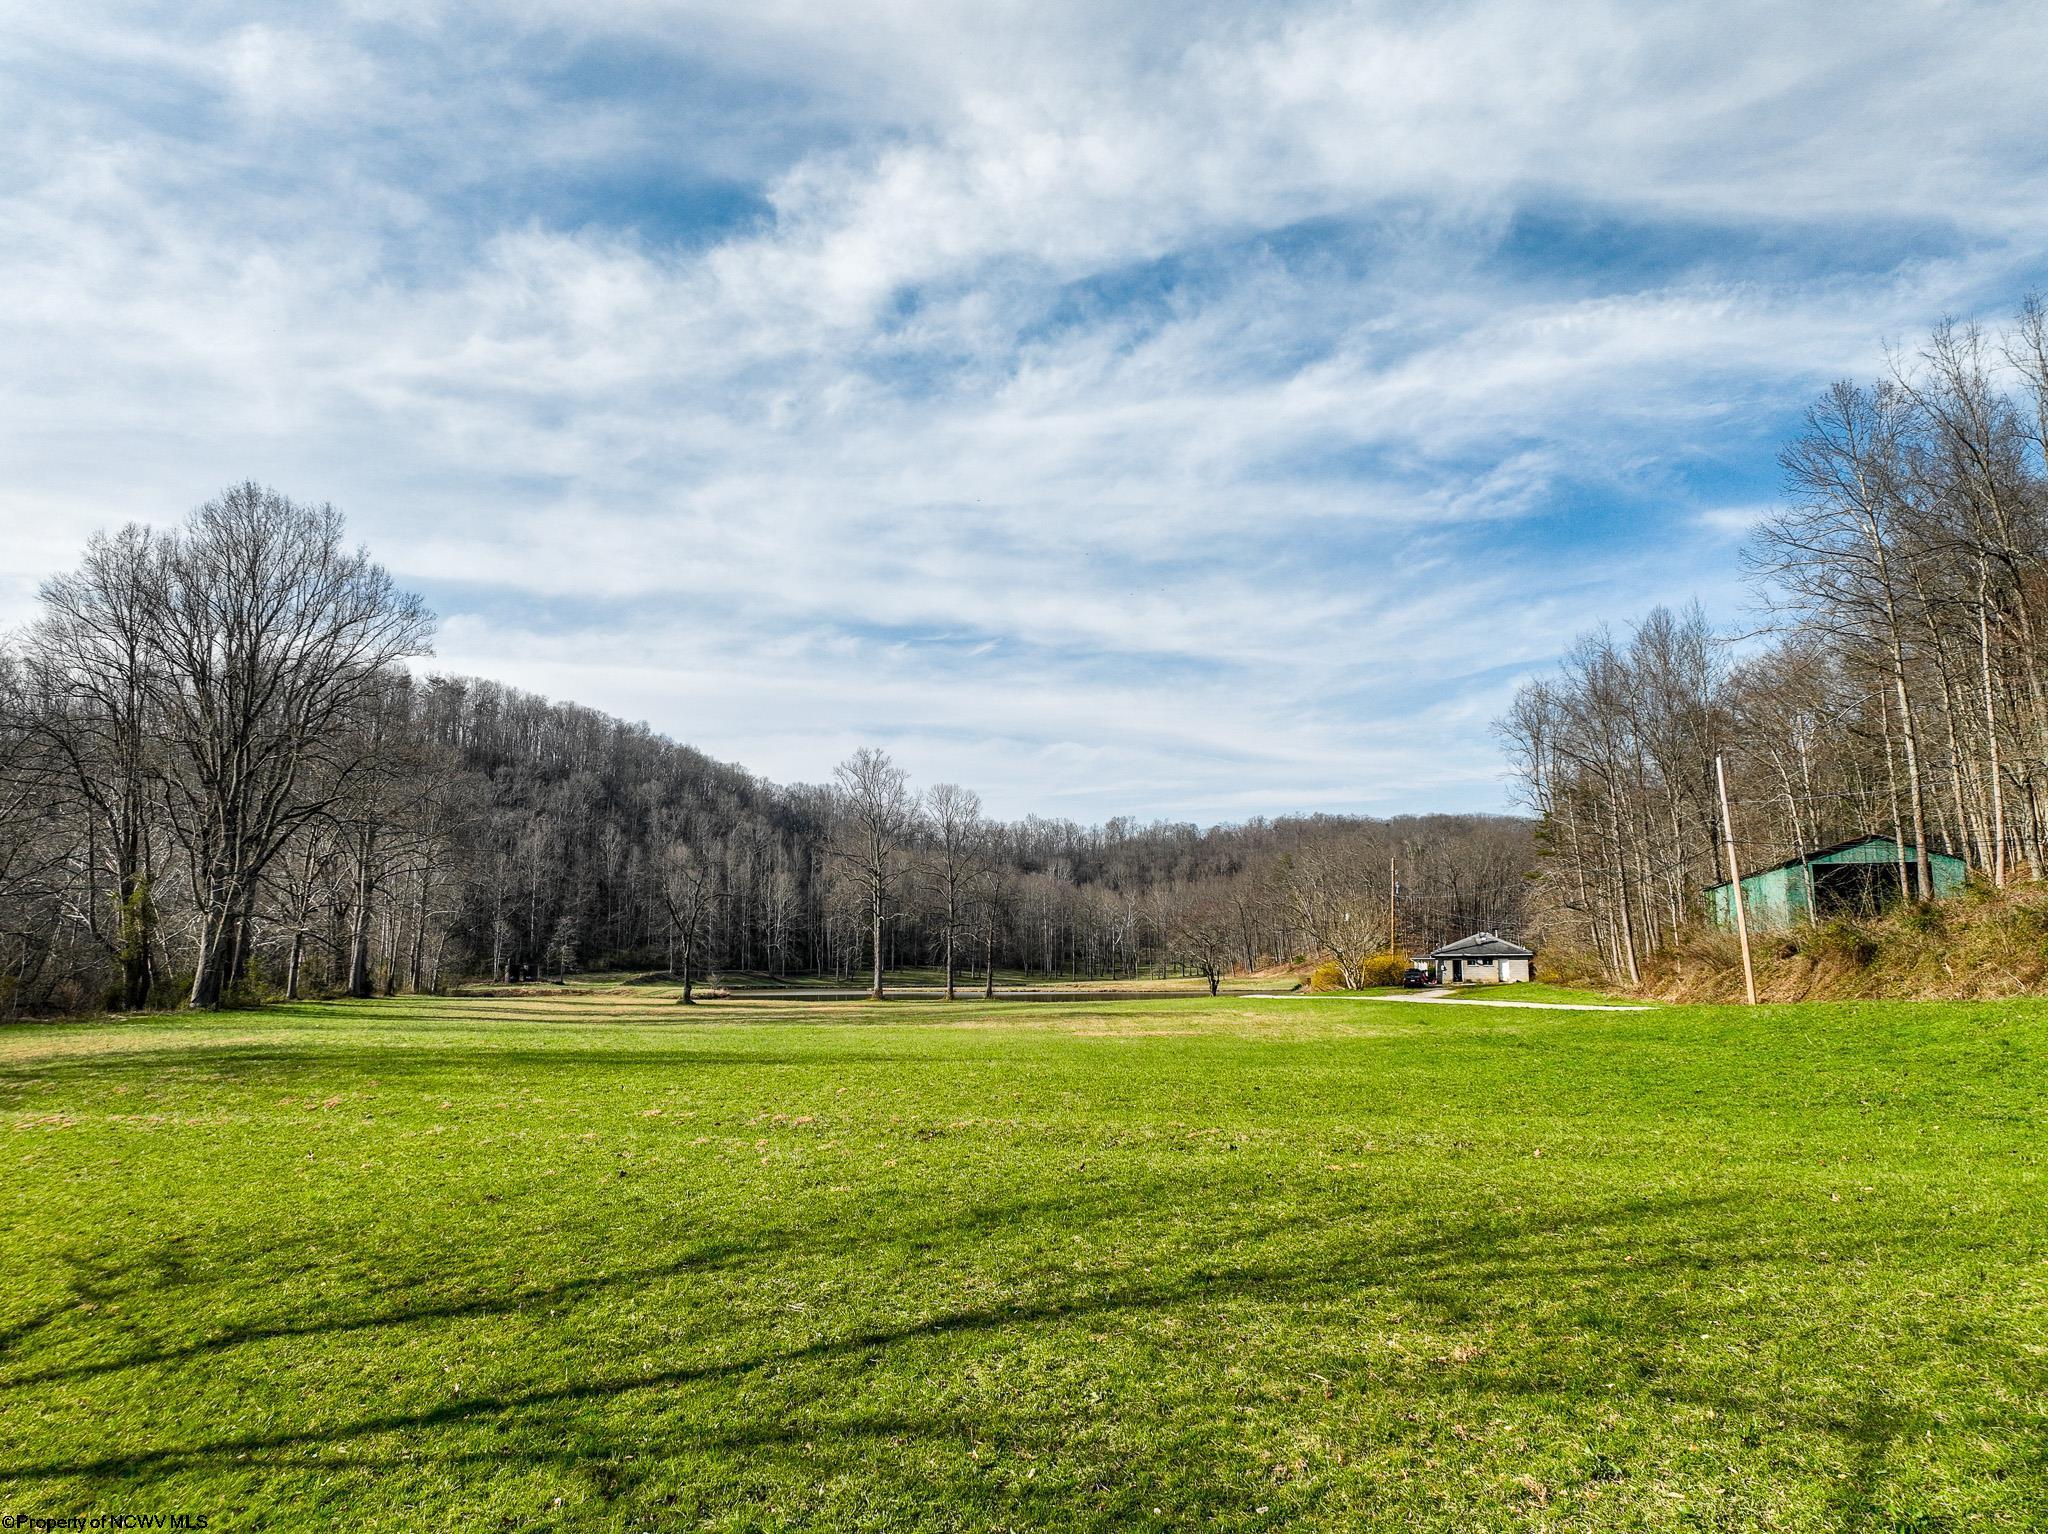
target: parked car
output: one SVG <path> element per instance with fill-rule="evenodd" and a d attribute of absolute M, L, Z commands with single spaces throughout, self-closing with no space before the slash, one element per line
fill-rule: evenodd
<path fill-rule="evenodd" d="M 1404 972 L 1401 983 L 1405 988 L 1426 988 L 1436 983 L 1427 970 L 1411 966 Z"/>

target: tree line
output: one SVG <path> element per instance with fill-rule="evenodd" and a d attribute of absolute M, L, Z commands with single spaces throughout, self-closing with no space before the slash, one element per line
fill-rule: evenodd
<path fill-rule="evenodd" d="M 1540 830 L 1536 904 L 1546 931 L 1599 956 L 1611 973 L 1637 979 L 1645 956 L 1675 941 L 1701 910 L 1702 888 L 1727 877 L 1715 762 L 1723 758 L 1745 872 L 1867 833 L 1897 840 L 1896 893 L 1912 900 L 1931 890 L 1930 850 L 1956 855 L 1992 885 L 2042 877 L 2048 835 L 2048 310 L 2032 299 L 1999 331 L 1944 322 L 1915 352 L 1894 352 L 1885 377 L 1837 383 L 1807 408 L 1801 428 L 1780 454 L 1783 497 L 1750 535 L 1742 553 L 1765 625 L 1745 643 L 1733 643 L 1698 610 L 1653 612 L 1624 637 L 1602 628 L 1581 638 L 1554 674 L 1525 684 L 1499 727 Z"/>
<path fill-rule="evenodd" d="M 1144 976 L 1170 968 L 1209 976 L 1315 954 L 1356 976 L 1371 953 L 1519 923 L 1532 847 L 1529 822 L 1512 816 L 1290 817 L 1225 826 L 990 819 L 972 790 L 942 783 L 919 790 L 881 751 L 856 751 L 825 784 L 777 786 L 638 725 L 484 680 L 423 672 L 434 619 L 361 549 L 347 546 L 340 513 L 245 483 L 204 504 L 171 533 L 134 525 L 93 537 L 78 567 L 44 583 L 35 619 L 0 645 L 0 1013 L 434 991 L 468 978 L 520 982 L 594 968 L 647 967 L 694 983 L 713 973 L 827 977 L 880 990 L 889 971 L 928 965 L 949 991 L 1005 972 L 1028 977 Z"/>

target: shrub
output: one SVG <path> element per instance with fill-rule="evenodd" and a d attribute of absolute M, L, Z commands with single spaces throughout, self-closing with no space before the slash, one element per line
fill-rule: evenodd
<path fill-rule="evenodd" d="M 1867 967 L 1877 956 L 1878 944 L 1871 934 L 1855 923 L 1846 919 L 1838 918 L 1819 925 L 1801 941 L 1801 949 L 1816 960 L 1837 960 L 1857 968 Z"/>
<path fill-rule="evenodd" d="M 1390 951 L 1369 956 L 1360 967 L 1360 984 L 1365 987 L 1379 987 L 1399 985 L 1408 967 L 1407 959 L 1403 955 Z"/>
<path fill-rule="evenodd" d="M 191 969 L 183 969 L 172 973 L 159 975 L 151 986 L 148 1003 L 149 1008 L 160 1010 L 175 1009 L 183 1005 L 189 997 L 194 977 Z"/>
<path fill-rule="evenodd" d="M 1932 902 L 1916 902 L 1903 907 L 1899 914 L 1899 923 L 1905 930 L 1924 935 L 1937 935 L 1947 930 L 1943 914 L 1938 905 Z"/>
<path fill-rule="evenodd" d="M 224 1003 L 231 1008 L 260 1007 L 282 999 L 282 986 L 272 974 L 269 965 L 258 955 L 250 958 L 246 964 L 243 976 L 224 987 Z"/>
<path fill-rule="evenodd" d="M 1398 986 L 1407 968 L 1407 959 L 1398 953 L 1386 952 L 1369 956 L 1359 963 L 1358 987 Z M 1315 965 L 1305 985 L 1309 991 L 1330 992 L 1354 989 L 1346 981 L 1341 966 L 1334 959 L 1326 959 Z"/>
<path fill-rule="evenodd" d="M 2014 900 L 2003 911 L 2001 921 L 2007 940 L 2016 943 L 2038 942 L 2048 937 L 2048 908 Z"/>

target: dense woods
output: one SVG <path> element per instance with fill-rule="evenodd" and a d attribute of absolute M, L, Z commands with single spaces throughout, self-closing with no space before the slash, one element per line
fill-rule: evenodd
<path fill-rule="evenodd" d="M 1807 409 L 1802 429 L 1781 455 L 1785 491 L 1744 551 L 1767 629 L 1746 643 L 1729 643 L 1700 611 L 1652 613 L 1624 637 L 1603 629 L 1581 638 L 1555 674 L 1526 684 L 1500 727 L 1539 825 L 1541 872 L 1534 901 L 1546 934 L 1597 955 L 1612 973 L 1630 978 L 1699 915 L 1701 888 L 1727 876 L 1714 763 L 1725 757 L 1741 866 L 1749 871 L 1855 835 L 1885 833 L 1913 851 L 1900 857 L 1893 888 L 1907 898 L 1930 888 L 1927 849 L 1954 853 L 1991 885 L 2041 877 L 2048 850 L 2048 631 L 2048 313 L 2034 300 L 2000 334 L 1946 324 L 1878 381 L 1838 383 Z"/>
<path fill-rule="evenodd" d="M 1035 977 L 1221 973 L 1278 959 L 1328 954 L 1353 974 L 1372 951 L 1518 923 L 1530 852 L 1529 823 L 1508 817 L 1295 817 L 1230 826 L 989 820 L 970 789 L 941 783 L 920 790 L 879 750 L 856 752 L 826 785 L 775 786 L 636 725 L 486 681 L 425 673 L 432 618 L 363 553 L 346 548 L 340 515 L 245 484 L 204 505 L 170 535 L 132 526 L 94 538 L 78 568 L 45 583 L 38 617 L 0 652 L 0 1012 L 231 1003 L 260 997 L 434 990 L 472 976 L 527 980 L 616 965 L 706 975 L 825 976 L 880 988 L 884 969 L 931 965 L 947 984 L 983 984 L 999 969 Z"/>
<path fill-rule="evenodd" d="M 1731 637 L 1696 608 L 1582 636 L 1553 673 L 1525 684 L 1499 728 L 1534 818 L 1297 816 L 1232 825 L 989 819 L 970 787 L 917 784 L 880 750 L 857 751 L 822 785 L 777 785 L 596 710 L 426 670 L 433 618 L 344 536 L 340 514 L 244 484 L 205 504 L 172 534 L 131 526 L 95 537 L 77 567 L 44 583 L 38 616 L 0 651 L 0 1011 L 219 1004 L 260 996 L 436 990 L 467 977 L 528 980 L 629 965 L 681 975 L 822 976 L 882 992 L 888 972 L 928 965 L 949 993 L 1005 971 L 1031 978 L 1227 972 L 1319 957 L 1355 985 L 1373 957 L 1491 928 L 1581 950 L 1627 980 L 1701 917 L 1702 891 L 1727 872 L 1716 765 L 1725 766 L 1741 863 L 1748 870 L 1871 831 L 1897 838 L 1900 895 L 1929 888 L 1928 850 L 1960 856 L 1990 885 L 2042 878 L 2048 836 L 2048 310 L 2031 301 L 2001 333 L 1945 324 L 1879 381 L 1838 383 L 1812 404 L 1781 456 L 1785 492 L 1744 550 L 1765 626 Z"/>

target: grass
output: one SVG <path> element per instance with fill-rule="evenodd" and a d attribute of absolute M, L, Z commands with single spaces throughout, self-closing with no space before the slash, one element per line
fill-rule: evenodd
<path fill-rule="evenodd" d="M 1514 1001 L 1571 1004 L 1580 1003 L 1592 1006 L 1645 1005 L 1644 998 L 1616 995 L 1588 989 L 1562 986 L 1536 981 L 1502 985 L 1476 984 L 1451 989 L 1448 999 L 1464 1001 Z"/>
<path fill-rule="evenodd" d="M 1541 982 L 1518 982 L 1510 984 L 1471 983 L 1452 986 L 1413 988 L 1402 986 L 1373 987 L 1318 994 L 1356 999 L 1411 996 L 1426 990 L 1432 1000 L 1490 1002 L 1504 1001 L 1579 1004 L 1590 1006 L 1648 1006 L 1644 998 L 1619 996 L 1587 989 L 1567 987 Z"/>
<path fill-rule="evenodd" d="M 1820 1005 L 1608 1014 L 1245 1000 L 920 1006 L 734 1001 L 683 1011 L 652 986 L 537 996 L 310 1005 L 237 1015 L 11 1029 L 0 1036 L 8 1240 L 0 1246 L 0 1505 L 13 1514 L 203 1513 L 212 1528 L 1272 1528 L 1471 1530 L 2024 1530 L 2048 1525 L 2048 1202 L 2043 1199 L 2044 1010 L 2037 1003 Z"/>
<path fill-rule="evenodd" d="M 997 990 L 1016 989 L 1035 991 L 1177 991 L 1192 995 L 1207 995 L 1207 981 L 1199 975 L 1121 975 L 1101 977 L 1047 976 L 1041 973 L 1007 969 L 995 972 Z M 802 975 L 779 977 L 757 972 L 716 976 L 704 984 L 737 992 L 760 990 L 865 990 L 870 979 L 865 972 L 857 972 L 849 977 Z M 1278 968 L 1267 972 L 1227 976 L 1221 989 L 1238 993 L 1295 989 L 1300 980 L 1292 970 Z M 941 967 L 899 967 L 885 973 L 885 989 L 921 991 L 944 988 L 944 973 Z M 964 996 L 978 994 L 984 983 L 981 972 L 956 972 L 956 990 Z"/>

